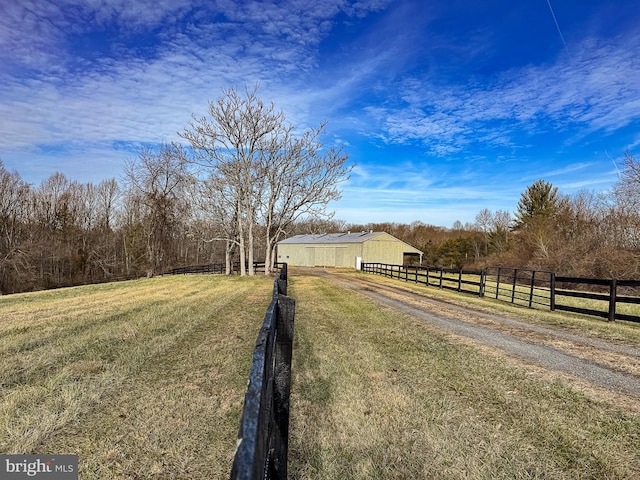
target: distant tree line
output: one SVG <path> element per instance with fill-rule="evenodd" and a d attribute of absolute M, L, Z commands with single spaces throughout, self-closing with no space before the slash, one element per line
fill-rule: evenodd
<path fill-rule="evenodd" d="M 207 115 L 194 118 L 179 135 L 186 142 L 141 149 L 137 156 L 126 163 L 121 182 L 111 179 L 95 184 L 74 182 L 58 172 L 36 186 L 26 183 L 17 172 L 7 171 L 0 159 L 0 294 L 159 274 L 178 266 L 224 262 L 230 274 L 233 261 L 239 261 L 241 274 L 254 275 L 253 261 L 265 261 L 267 275 L 275 263 L 275 245 L 301 219 L 328 219 L 326 204 L 341 197 L 337 185 L 349 176 L 348 156 L 337 148 L 324 146 L 320 141 L 326 124 L 299 133 L 272 104 L 266 104 L 256 95 L 257 88 L 241 91 L 226 89 L 218 100 L 210 103 Z"/>
<path fill-rule="evenodd" d="M 618 181 L 610 192 L 598 194 L 585 191 L 572 195 L 564 195 L 550 183 L 541 179 L 528 186 L 519 199 L 515 212 L 482 210 L 475 216 L 475 222 L 464 225 L 458 221 L 450 228 L 438 227 L 418 222 L 410 224 L 384 223 L 347 226 L 352 230 L 378 230 L 385 231 L 424 251 L 424 264 L 449 268 L 480 268 L 491 265 L 500 265 L 554 271 L 560 275 L 599 278 L 640 279 L 640 162 L 630 153 L 626 153 Z"/>
<path fill-rule="evenodd" d="M 160 274 L 174 267 L 223 262 L 229 274 L 235 261 L 240 263 L 240 274 L 254 274 L 253 261 L 265 261 L 267 274 L 275 261 L 275 245 L 280 239 L 300 233 L 326 233 L 363 230 L 385 231 L 425 252 L 422 264 L 452 268 L 480 268 L 489 264 L 551 270 L 563 275 L 611 278 L 640 278 L 640 163 L 628 152 L 617 183 L 610 193 L 564 195 L 555 187 L 541 178 L 523 191 L 513 215 L 509 211 L 484 209 L 477 213 L 474 224 L 456 221 L 450 229 L 417 221 L 411 224 L 384 223 L 356 225 L 333 219 L 326 211 L 328 203 L 341 197 L 337 186 L 350 175 L 347 157 L 339 148 L 325 148 L 319 140 L 326 125 L 298 133 L 273 106 L 259 100 L 255 88 L 241 92 L 228 88 L 217 101 L 209 103 L 208 114 L 194 118 L 179 135 L 185 142 L 144 149 L 126 163 L 121 180 L 108 179 L 96 184 L 82 184 L 57 172 L 36 186 L 26 183 L 17 172 L 7 171 L 0 159 L 0 294 Z"/>

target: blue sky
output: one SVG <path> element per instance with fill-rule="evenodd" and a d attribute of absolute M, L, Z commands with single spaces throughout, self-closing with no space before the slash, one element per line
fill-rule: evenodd
<path fill-rule="evenodd" d="M 325 143 L 343 146 L 356 166 L 350 180 L 342 185 L 343 199 L 330 205 L 338 218 L 352 223 L 418 221 L 450 227 L 455 221 L 472 222 L 481 209 L 514 211 L 522 190 L 541 177 L 569 195 L 583 189 L 600 192 L 612 187 L 626 150 L 637 154 L 640 144 L 640 8 L 636 0 L 422 0 L 296 0 L 267 2 L 219 0 L 19 0 L 0 3 L 0 157 L 8 170 L 16 170 L 33 185 L 57 171 L 84 183 L 122 176 L 124 162 L 142 145 L 173 141 L 193 114 L 205 114 L 207 102 L 220 96 L 222 87 L 260 84 L 259 96 L 283 110 L 290 122 L 302 129 L 328 121 Z"/>

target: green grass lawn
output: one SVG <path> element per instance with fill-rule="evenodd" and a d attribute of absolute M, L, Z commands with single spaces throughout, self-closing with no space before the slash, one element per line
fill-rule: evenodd
<path fill-rule="evenodd" d="M 640 418 L 638 414 L 590 397 L 561 380 L 544 375 L 539 369 L 522 367 L 453 341 L 411 318 L 373 305 L 368 299 L 330 283 L 321 277 L 293 277 L 289 292 L 297 301 L 293 364 L 290 457 L 290 477 L 301 479 L 336 479 L 501 478 L 606 479 L 637 478 L 640 473 Z"/>
<path fill-rule="evenodd" d="M 272 294 L 273 279 L 212 276 L 181 276 L 65 289 L 0 297 L 0 453 L 79 454 L 80 479 L 126 479 L 155 478 L 172 479 L 229 478 L 254 343 Z"/>
<path fill-rule="evenodd" d="M 558 380 L 454 342 L 410 318 L 375 305 L 363 297 L 319 277 L 293 276 L 289 292 L 296 300 L 290 442 L 290 478 L 306 479 L 533 478 L 636 478 L 640 470 L 640 421 L 638 415 L 587 395 Z M 254 344 L 271 296 L 274 280 L 262 277 L 179 276 L 0 297 L 0 453 L 63 453 L 80 455 L 80 479 L 220 479 L 229 477 Z M 464 302 L 492 303 L 470 296 L 438 291 Z"/>

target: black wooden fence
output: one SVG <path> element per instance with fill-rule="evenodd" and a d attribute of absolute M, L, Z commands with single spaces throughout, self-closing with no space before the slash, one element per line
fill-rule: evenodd
<path fill-rule="evenodd" d="M 211 263 L 209 264 L 180 267 L 172 269 L 164 273 L 166 275 L 199 274 L 225 274 L 226 265 L 223 263 Z M 253 262 L 255 273 L 265 273 L 265 262 Z M 231 272 L 240 272 L 240 262 L 236 262 L 231 265 Z M 276 264 L 276 269 L 279 267 Z M 248 270 L 248 265 L 246 265 L 246 266 Z"/>
<path fill-rule="evenodd" d="M 555 309 L 596 316 L 605 318 L 609 321 L 622 320 L 640 322 L 640 316 L 619 312 L 620 308 L 630 304 L 640 304 L 640 299 L 637 295 L 633 296 L 620 294 L 622 289 L 636 290 L 640 285 L 640 281 L 635 280 L 595 279 L 556 276 L 552 290 L 556 299 L 555 304 Z M 608 306 L 599 311 L 592 308 L 586 308 L 573 305 L 559 304 L 557 298 L 559 296 L 581 298 L 600 301 L 599 303 Z M 579 285 L 597 291 L 579 291 L 574 288 Z M 558 289 L 559 284 L 563 284 L 573 287 L 570 289 Z"/>
<path fill-rule="evenodd" d="M 393 265 L 378 263 L 362 263 L 361 267 L 362 271 L 399 279 L 429 286 L 436 286 L 440 288 L 462 292 L 473 293 L 483 296 L 483 271 L 469 270 L 442 269 L 433 267 Z"/>
<path fill-rule="evenodd" d="M 287 479 L 289 406 L 293 333 L 295 310 L 295 301 L 287 296 L 287 264 L 279 264 L 280 273 L 274 282 L 273 299 L 267 310 L 255 347 L 238 438 L 237 448 L 231 473 L 231 480 Z"/>
<path fill-rule="evenodd" d="M 362 271 L 426 285 L 489 297 L 533 308 L 542 308 L 552 310 L 562 310 L 605 318 L 609 321 L 620 320 L 640 322 L 640 318 L 633 310 L 626 313 L 619 311 L 626 306 L 640 303 L 640 281 L 608 279 L 594 279 L 556 276 L 554 272 L 506 267 L 488 267 L 482 270 L 466 270 L 444 269 L 430 267 L 393 265 L 377 263 L 362 263 Z M 589 303 L 577 301 L 571 299 L 588 299 Z"/>
<path fill-rule="evenodd" d="M 496 299 L 533 308 L 539 307 L 554 310 L 553 280 L 554 276 L 553 272 L 509 267 L 488 267 L 483 270 L 484 274 L 484 295 Z"/>

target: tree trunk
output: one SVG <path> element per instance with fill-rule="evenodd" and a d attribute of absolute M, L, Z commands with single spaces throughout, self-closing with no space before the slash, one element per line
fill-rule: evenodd
<path fill-rule="evenodd" d="M 277 244 L 274 243 L 271 250 L 270 259 L 269 269 L 270 273 L 275 271 L 276 257 Z"/>
<path fill-rule="evenodd" d="M 246 273 L 246 252 L 245 247 L 244 228 L 243 228 L 241 216 L 239 214 L 238 219 L 239 246 L 240 266 L 240 275 L 245 277 Z"/>
<path fill-rule="evenodd" d="M 272 264 L 272 253 L 271 242 L 272 242 L 270 234 L 267 231 L 265 241 L 266 245 L 265 254 L 265 275 L 269 275 L 273 271 Z"/>
<path fill-rule="evenodd" d="M 226 244 L 225 253 L 225 274 L 230 276 L 231 272 L 231 254 L 232 242 L 228 240 L 227 240 Z"/>
<path fill-rule="evenodd" d="M 251 276 L 255 275 L 254 262 L 254 244 L 253 223 L 253 219 L 251 215 L 250 222 L 248 228 L 248 274 Z"/>

